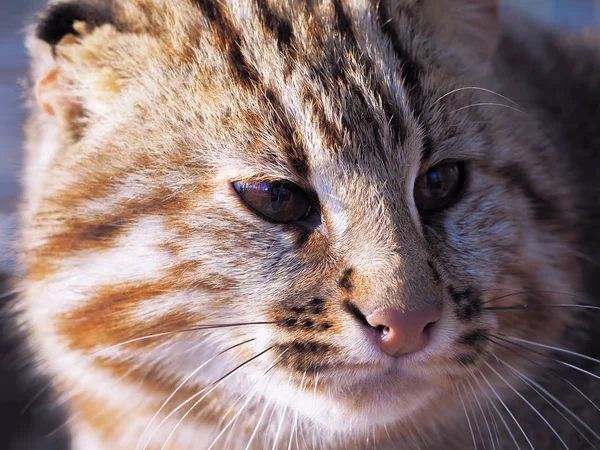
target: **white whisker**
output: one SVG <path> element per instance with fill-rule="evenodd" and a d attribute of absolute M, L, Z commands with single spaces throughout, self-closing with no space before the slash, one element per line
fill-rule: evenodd
<path fill-rule="evenodd" d="M 560 435 L 542 414 L 521 394 L 491 365 L 487 362 L 484 362 L 486 366 L 496 374 L 516 395 L 522 400 L 539 416 L 567 450 L 569 450 L 569 448 Z"/>
<path fill-rule="evenodd" d="M 510 341 L 519 342 L 551 350 L 579 357 L 596 363 L 600 364 L 600 360 L 569 350 L 539 343 L 515 337 L 509 336 L 504 335 L 505 338 Z"/>
<path fill-rule="evenodd" d="M 274 347 L 269 347 L 246 361 L 235 368 L 222 377 L 218 381 L 213 384 L 212 388 L 193 404 L 191 408 L 186 412 L 176 424 L 172 430 L 167 437 L 161 449 L 161 450 L 165 450 L 168 443 L 172 437 L 179 426 L 184 420 L 195 408 L 199 404 L 211 393 L 221 385 L 225 381 L 243 367 L 252 361 L 256 359 L 264 354 Z"/>
<path fill-rule="evenodd" d="M 463 408 L 467 421 L 469 429 L 471 433 L 472 438 L 474 447 L 474 450 L 477 450 L 477 444 L 473 429 L 471 423 L 466 407 L 466 406 L 459 388 L 456 385 L 455 388 L 456 392 L 458 392 Z"/>
<path fill-rule="evenodd" d="M 490 426 L 485 413 L 484 412 L 479 399 L 477 395 L 469 378 L 467 378 L 467 381 L 470 388 L 484 420 L 489 434 L 491 445 L 492 443 L 493 450 L 495 450 L 495 443 L 494 443 L 492 434 Z M 482 438 L 482 442 L 484 442 L 483 437 Z"/>
<path fill-rule="evenodd" d="M 518 103 L 503 95 L 491 90 L 485 88 L 477 87 L 461 87 L 463 88 L 458 88 L 451 91 L 443 95 L 436 100 L 432 105 L 433 106 L 438 103 L 445 98 L 455 93 L 467 90 L 476 90 L 486 92 L 497 96 L 501 98 L 506 100 L 511 103 L 515 106 L 521 108 L 521 107 Z"/>
<path fill-rule="evenodd" d="M 520 424 L 516 418 L 494 388 L 490 382 L 486 378 L 484 373 L 480 369 L 479 372 L 485 382 L 492 391 L 498 400 L 511 417 L 525 438 L 531 449 L 535 450 L 532 444 L 527 435 Z M 507 429 L 512 437 L 516 447 L 518 449 L 520 448 L 509 427 Z"/>
<path fill-rule="evenodd" d="M 482 103 L 477 103 L 464 106 L 451 111 L 451 113 L 454 113 L 474 107 L 489 106 L 496 106 L 508 109 L 525 115 L 528 116 L 528 114 L 521 110 L 517 108 L 507 105 L 497 103 L 489 102 L 480 102 Z"/>
<path fill-rule="evenodd" d="M 585 428 L 587 430 L 597 439 L 600 441 L 600 435 L 597 433 L 572 411 L 561 402 L 552 394 L 538 383 L 514 367 L 510 364 L 496 357 L 500 363 L 504 365 L 510 369 L 520 377 L 524 382 L 529 383 L 537 388 L 558 405 Z M 566 420 L 570 422 L 565 416 Z M 575 429 L 579 430 L 575 426 Z"/>
<path fill-rule="evenodd" d="M 237 347 L 250 342 L 255 339 L 250 339 L 234 345 L 220 352 L 216 355 L 207 360 L 207 361 L 199 366 L 186 377 L 176 388 L 172 393 L 162 404 L 150 421 L 140 436 L 140 437 L 136 446 L 136 450 L 140 449 L 140 445 L 144 436 L 153 423 L 156 419 L 160 413 L 168 403 L 185 384 L 195 375 L 203 368 L 215 359 L 225 353 Z"/>

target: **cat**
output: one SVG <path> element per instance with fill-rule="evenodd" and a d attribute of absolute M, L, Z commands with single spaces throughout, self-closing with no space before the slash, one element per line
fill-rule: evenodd
<path fill-rule="evenodd" d="M 599 34 L 549 30 L 509 14 L 502 20 L 495 0 L 68 0 L 51 2 L 30 29 L 27 42 L 31 57 L 18 282 L 18 310 L 40 373 L 50 376 L 59 401 L 69 409 L 68 429 L 75 449 L 300 448 L 346 449 L 591 448 L 599 441 L 597 313 L 599 161 L 600 134 L 596 128 L 600 95 Z"/>

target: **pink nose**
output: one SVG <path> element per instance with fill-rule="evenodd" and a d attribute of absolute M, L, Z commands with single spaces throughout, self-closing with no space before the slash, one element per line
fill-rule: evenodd
<path fill-rule="evenodd" d="M 392 357 L 397 357 L 411 353 L 417 352 L 425 348 L 430 338 L 430 327 L 440 319 L 441 314 L 438 308 L 432 306 L 416 310 L 406 311 L 395 309 L 386 309 L 377 311 L 366 318 L 368 323 L 379 331 L 377 342 L 382 351 Z"/>

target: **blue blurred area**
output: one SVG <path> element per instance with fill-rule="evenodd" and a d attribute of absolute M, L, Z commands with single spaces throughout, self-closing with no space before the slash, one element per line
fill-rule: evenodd
<path fill-rule="evenodd" d="M 544 22 L 559 24 L 571 28 L 577 28 L 593 26 L 598 26 L 600 23 L 600 0 L 502 0 L 503 6 L 522 11 Z"/>

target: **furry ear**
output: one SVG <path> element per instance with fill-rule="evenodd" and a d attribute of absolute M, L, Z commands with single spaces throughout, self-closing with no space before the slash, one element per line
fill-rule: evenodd
<path fill-rule="evenodd" d="M 117 75 L 104 63 L 102 55 L 117 37 L 118 33 L 113 23 L 111 10 L 107 2 L 97 0 L 89 3 L 81 1 L 61 1 L 53 3 L 43 12 L 28 39 L 28 45 L 31 57 L 32 81 L 37 105 L 41 111 L 55 117 L 62 130 L 70 129 L 74 130 L 81 125 L 80 117 L 88 106 L 92 109 L 100 103 L 94 101 L 104 96 L 103 100 L 118 91 Z"/>
<path fill-rule="evenodd" d="M 493 55 L 497 44 L 498 22 L 498 0 L 424 0 L 424 4 L 427 14 L 433 21 L 440 35 L 452 42 L 460 52 L 470 57 L 474 57 L 481 61 L 488 60 Z"/>
<path fill-rule="evenodd" d="M 36 37 L 54 47 L 66 36 L 71 34 L 79 37 L 79 31 L 73 26 L 77 22 L 86 23 L 88 28 L 92 29 L 105 24 L 113 23 L 112 18 L 112 14 L 108 4 L 102 5 L 99 1 L 94 4 L 90 4 L 83 2 L 58 2 L 50 5 L 42 14 L 38 22 L 35 32 Z"/>

